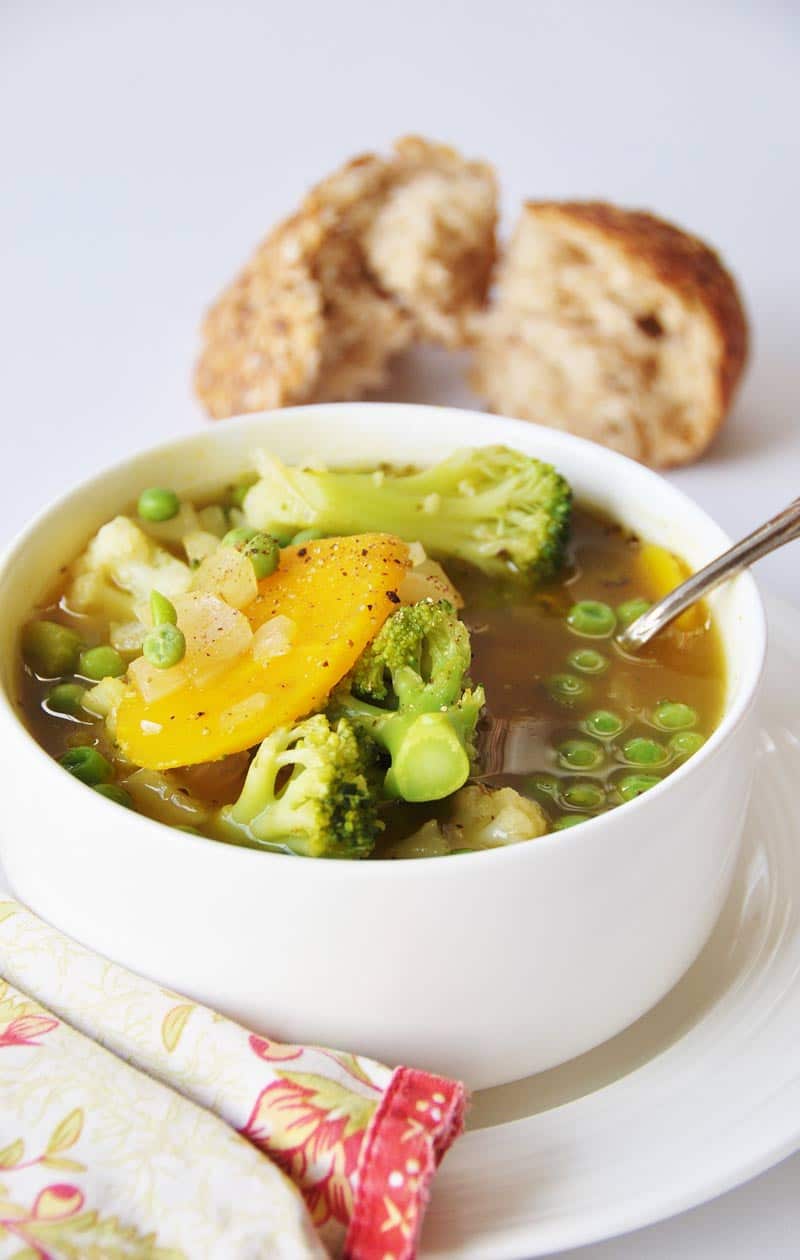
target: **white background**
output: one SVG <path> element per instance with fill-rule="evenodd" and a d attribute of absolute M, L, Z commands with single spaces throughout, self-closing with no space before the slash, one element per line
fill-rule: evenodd
<path fill-rule="evenodd" d="M 800 10 L 794 0 L 741 3 L 552 3 L 319 0 L 227 3 L 4 0 L 0 10 L 0 542 L 64 487 L 133 449 L 204 423 L 189 388 L 200 313 L 276 217 L 289 210 L 309 183 L 349 155 L 414 130 L 494 160 L 501 176 L 506 224 L 522 197 L 600 197 L 656 210 L 709 238 L 724 254 L 742 283 L 754 330 L 754 353 L 745 387 L 723 436 L 702 464 L 672 475 L 732 533 L 742 533 L 800 493 L 800 320 L 798 316 L 800 169 Z M 800 1234 L 799 1155 L 746 1187 L 672 1222 L 579 1252 L 582 1260 L 671 1260 L 677 1255 L 732 1260 L 797 1257 Z M 458 366 L 430 353 L 402 364 L 393 380 L 391 397 L 473 404 L 460 382 Z M 761 579 L 790 599 L 800 602 L 799 543 L 762 563 Z"/>

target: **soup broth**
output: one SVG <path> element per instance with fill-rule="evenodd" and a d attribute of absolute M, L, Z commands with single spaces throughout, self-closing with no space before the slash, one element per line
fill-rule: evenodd
<path fill-rule="evenodd" d="M 472 782 L 492 788 L 510 787 L 541 806 L 552 830 L 574 825 L 636 796 L 682 764 L 719 722 L 724 701 L 724 665 L 719 637 L 704 608 L 693 609 L 635 657 L 623 653 L 611 632 L 593 633 L 603 625 L 570 624 L 570 609 L 588 600 L 617 611 L 617 624 L 637 611 L 631 600 L 655 600 L 686 574 L 679 562 L 587 508 L 575 508 L 567 563 L 558 579 L 533 591 L 515 580 L 497 581 L 463 564 L 444 561 L 447 573 L 464 598 L 462 618 L 472 634 L 472 679 L 486 688 L 486 709 L 481 720 Z M 26 723 L 39 743 L 56 759 L 73 747 L 93 745 L 114 764 L 117 777 L 139 811 L 167 824 L 185 826 L 221 840 L 213 819 L 214 811 L 238 798 L 251 758 L 246 751 L 213 763 L 156 773 L 125 764 L 102 723 L 83 711 L 55 712 L 51 700 L 53 684 L 22 668 L 19 700 Z M 449 823 L 449 803 L 416 805 L 387 803 L 381 810 L 385 827 L 372 859 L 442 855 L 485 846 Z M 86 646 L 108 642 L 109 623 L 71 612 L 60 589 L 37 615 L 76 629 Z"/>

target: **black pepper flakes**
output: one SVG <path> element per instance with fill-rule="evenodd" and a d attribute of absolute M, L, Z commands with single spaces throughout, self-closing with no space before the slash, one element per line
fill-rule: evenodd
<path fill-rule="evenodd" d="M 399 604 L 401 601 L 397 591 L 393 590 L 388 590 L 386 593 L 387 598 L 394 604 Z"/>

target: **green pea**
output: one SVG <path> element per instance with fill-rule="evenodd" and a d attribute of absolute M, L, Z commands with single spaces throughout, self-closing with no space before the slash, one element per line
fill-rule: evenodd
<path fill-rule="evenodd" d="M 125 808 L 134 809 L 133 801 L 129 793 L 117 785 L 112 783 L 101 783 L 94 785 L 94 790 L 99 794 Z"/>
<path fill-rule="evenodd" d="M 313 528 L 306 528 L 296 533 L 291 540 L 291 545 L 301 545 L 306 542 L 314 541 L 324 537 L 323 531 Z"/>
<path fill-rule="evenodd" d="M 558 703 L 568 708 L 572 708 L 589 701 L 591 697 L 591 688 L 587 682 L 575 675 L 567 673 L 557 673 L 548 679 L 546 685 L 551 697 Z"/>
<path fill-rule="evenodd" d="M 624 724 L 622 719 L 616 714 L 608 710 L 599 709 L 587 716 L 583 723 L 584 728 L 591 734 L 603 738 L 610 738 L 616 736 L 622 731 Z"/>
<path fill-rule="evenodd" d="M 680 757 L 689 757 L 698 751 L 706 741 L 705 737 L 698 732 L 690 731 L 682 731 L 673 735 L 669 742 L 669 748 L 674 755 Z"/>
<path fill-rule="evenodd" d="M 637 736 L 627 741 L 623 747 L 623 753 L 625 760 L 634 765 L 653 766 L 662 764 L 667 758 L 665 750 L 661 744 L 654 740 L 647 737 Z"/>
<path fill-rule="evenodd" d="M 695 725 L 698 719 L 698 714 L 692 707 L 684 703 L 666 701 L 662 701 L 655 708 L 652 717 L 655 724 L 665 730 L 676 731 L 688 729 Z"/>
<path fill-rule="evenodd" d="M 56 686 L 48 693 L 46 700 L 46 707 L 50 712 L 72 716 L 78 715 L 82 710 L 82 704 L 86 691 L 80 684 L 64 683 Z"/>
<path fill-rule="evenodd" d="M 41 678 L 54 678 L 74 672 L 82 646 L 81 638 L 76 632 L 61 624 L 50 620 L 38 620 L 27 623 L 22 632 L 22 649 L 24 658 L 29 667 Z"/>
<path fill-rule="evenodd" d="M 557 800 L 559 796 L 559 781 L 555 776 L 540 774 L 533 776 L 526 781 L 526 789 L 534 796 L 540 799 L 543 798 L 547 800 Z"/>
<path fill-rule="evenodd" d="M 126 665 L 120 653 L 110 646 L 104 645 L 84 650 L 79 656 L 78 671 L 81 675 L 94 681 L 100 681 L 107 677 L 120 677 L 126 672 Z"/>
<path fill-rule="evenodd" d="M 578 738 L 572 738 L 565 741 L 558 747 L 557 751 L 560 763 L 570 769 L 586 770 L 598 768 L 604 762 L 604 752 L 601 746 L 591 741 Z"/>
<path fill-rule="evenodd" d="M 568 784 L 564 789 L 563 794 L 564 799 L 568 804 L 584 810 L 597 810 L 605 803 L 605 793 L 601 785 L 587 781 Z"/>
<path fill-rule="evenodd" d="M 585 600 L 577 603 L 573 606 L 567 616 L 567 623 L 575 633 L 590 637 L 608 638 L 613 634 L 616 623 L 616 615 L 609 605 L 600 601 L 590 600 Z"/>
<path fill-rule="evenodd" d="M 186 642 L 184 634 L 176 625 L 166 623 L 155 626 L 145 637 L 143 643 L 143 654 L 149 663 L 160 669 L 174 668 L 184 658 L 186 651 Z"/>
<path fill-rule="evenodd" d="M 247 526 L 239 526 L 228 531 L 223 537 L 221 541 L 221 545 L 240 549 L 253 538 L 257 535 L 258 531 L 251 527 Z"/>
<path fill-rule="evenodd" d="M 150 609 L 153 626 L 168 624 L 177 625 L 177 612 L 172 602 L 154 588 L 150 596 Z"/>
<path fill-rule="evenodd" d="M 113 777 L 113 768 L 106 758 L 95 748 L 90 746 L 77 746 L 68 750 L 59 759 L 59 764 L 77 779 L 86 784 L 93 787 L 99 784 L 107 782 Z"/>
<path fill-rule="evenodd" d="M 276 539 L 265 533 L 257 532 L 242 547 L 243 554 L 249 558 L 253 566 L 257 580 L 261 580 L 273 573 L 278 566 L 280 558 L 280 547 Z"/>
<path fill-rule="evenodd" d="M 561 816 L 553 822 L 553 830 L 561 830 L 570 828 L 590 820 L 588 815 L 575 813 Z"/>
<path fill-rule="evenodd" d="M 609 667 L 609 660 L 595 649 L 587 647 L 577 649 L 571 653 L 567 659 L 569 665 L 580 672 L 591 675 L 598 675 L 604 673 Z"/>
<path fill-rule="evenodd" d="M 138 500 L 137 509 L 139 517 L 143 520 L 150 522 L 162 522 L 170 520 L 177 516 L 180 510 L 180 501 L 178 495 L 170 489 L 151 487 L 143 491 Z"/>
<path fill-rule="evenodd" d="M 661 780 L 660 776 L 644 774 L 630 774 L 624 776 L 617 781 L 616 788 L 624 801 L 629 801 L 658 784 Z"/>
<path fill-rule="evenodd" d="M 621 604 L 617 607 L 616 614 L 618 624 L 621 629 L 625 629 L 647 611 L 648 611 L 652 604 L 644 598 L 639 597 L 627 601 Z"/>

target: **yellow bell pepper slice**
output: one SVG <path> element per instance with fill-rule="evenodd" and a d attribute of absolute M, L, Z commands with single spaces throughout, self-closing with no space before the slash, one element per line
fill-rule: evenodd
<path fill-rule="evenodd" d="M 649 542 L 642 542 L 638 555 L 638 567 L 647 597 L 656 602 L 674 589 L 690 575 L 691 571 L 687 565 L 672 553 L 659 545 Z M 679 629 L 686 632 L 702 629 L 707 619 L 707 611 L 703 603 L 698 603 L 689 608 L 677 618 L 673 624 Z"/>
<path fill-rule="evenodd" d="M 271 731 L 321 708 L 333 688 L 348 672 L 398 603 L 397 588 L 409 566 L 407 545 L 391 535 L 368 534 L 312 541 L 282 550 L 279 569 L 259 583 L 257 599 L 243 611 L 254 631 L 275 616 L 288 617 L 296 629 L 285 653 L 260 660 L 251 650 L 238 657 L 200 685 L 189 679 L 177 690 L 147 704 L 135 686 L 129 686 L 117 712 L 116 736 L 124 756 L 140 767 L 164 769 L 210 761 L 255 746 Z"/>

